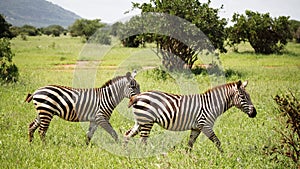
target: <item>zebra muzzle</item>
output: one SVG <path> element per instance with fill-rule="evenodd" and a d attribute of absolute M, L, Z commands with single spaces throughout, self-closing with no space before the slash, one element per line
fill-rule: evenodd
<path fill-rule="evenodd" d="M 257 112 L 255 108 L 253 106 L 253 108 L 252 112 L 251 112 L 247 115 L 251 118 L 257 117 L 256 116 Z"/>

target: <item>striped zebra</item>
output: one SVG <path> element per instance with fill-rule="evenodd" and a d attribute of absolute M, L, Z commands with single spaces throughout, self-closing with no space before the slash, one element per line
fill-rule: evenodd
<path fill-rule="evenodd" d="M 247 81 L 243 82 L 240 81 L 226 84 L 211 89 L 202 94 L 188 95 L 177 95 L 156 91 L 144 92 L 131 98 L 128 107 L 133 106 L 133 110 L 135 121 L 135 126 L 125 133 L 125 145 L 128 143 L 129 139 L 139 133 L 141 137 L 141 141 L 145 143 L 155 122 L 165 129 L 173 131 L 180 131 L 191 130 L 190 138 L 188 142 L 189 150 L 191 150 L 195 141 L 201 132 L 201 131 L 214 143 L 215 143 L 220 152 L 222 152 L 221 143 L 213 131 L 213 125 L 218 116 L 219 116 L 230 108 L 234 106 L 246 113 L 249 117 L 254 118 L 256 115 L 256 110 L 251 101 L 250 95 L 244 90 L 248 83 Z"/>
<path fill-rule="evenodd" d="M 37 90 L 32 94 L 29 93 L 25 101 L 29 103 L 32 99 L 37 112 L 37 116 L 29 126 L 29 142 L 32 142 L 35 130 L 39 127 L 39 132 L 41 140 L 45 143 L 45 136 L 50 123 L 54 115 L 56 115 L 65 120 L 73 122 L 90 122 L 89 128 L 86 137 L 86 144 L 88 145 L 95 131 L 99 125 L 105 129 L 117 142 L 118 138 L 117 134 L 109 122 L 109 120 L 114 109 L 123 99 L 125 97 L 129 98 L 140 93 L 139 85 L 134 78 L 136 71 L 132 75 L 129 71 L 125 76 L 118 76 L 106 82 L 103 86 L 99 88 L 83 89 L 52 85 L 45 86 Z"/>

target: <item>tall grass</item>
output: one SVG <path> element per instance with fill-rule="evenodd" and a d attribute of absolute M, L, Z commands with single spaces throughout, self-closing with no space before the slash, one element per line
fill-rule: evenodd
<path fill-rule="evenodd" d="M 57 117 L 53 119 L 46 136 L 47 144 L 43 146 L 36 131 L 33 144 L 29 144 L 27 135 L 28 125 L 36 116 L 33 104 L 23 103 L 27 92 L 32 92 L 39 87 L 49 84 L 58 84 L 72 86 L 73 82 L 74 65 L 84 49 L 84 45 L 79 38 L 63 37 L 52 37 L 42 36 L 38 37 L 30 37 L 25 41 L 20 38 L 12 39 L 12 50 L 16 54 L 14 61 L 19 68 L 20 74 L 20 81 L 16 84 L 0 86 L 0 148 L 1 152 L 0 161 L 1 168 L 139 168 L 283 168 L 294 167 L 292 161 L 282 156 L 277 163 L 263 153 L 263 147 L 267 146 L 281 137 L 273 129 L 279 127 L 276 120 L 275 105 L 272 99 L 276 94 L 280 94 L 290 89 L 299 93 L 300 76 L 299 72 L 300 64 L 300 45 L 291 43 L 287 46 L 287 52 L 281 55 L 257 55 L 252 53 L 250 48 L 245 45 L 241 53 L 228 53 L 220 56 L 223 68 L 239 75 L 226 78 L 228 82 L 240 79 L 250 81 L 247 89 L 257 110 L 258 114 L 255 119 L 250 119 L 242 112 L 235 108 L 231 109 L 217 120 L 214 130 L 221 141 L 225 154 L 220 154 L 214 144 L 202 135 L 198 139 L 191 153 L 185 153 L 189 133 L 185 133 L 185 137 L 175 147 L 151 157 L 139 159 L 129 157 L 119 156 L 108 151 L 101 142 L 101 138 L 109 136 L 100 127 L 95 135 L 90 146 L 85 145 L 85 136 L 87 125 L 76 123 L 67 122 Z M 173 78 L 168 78 L 164 80 L 152 79 L 147 71 L 141 68 L 146 67 L 150 69 L 158 63 L 154 57 L 145 57 L 144 49 L 123 48 L 118 45 L 113 47 L 101 61 L 97 70 L 95 86 L 99 86 L 115 75 L 124 74 L 131 69 L 139 69 L 140 73 L 136 77 L 141 86 L 142 91 L 155 89 L 175 93 L 181 92 Z M 135 123 L 129 118 L 125 118 L 123 113 L 117 109 L 113 114 L 110 121 L 120 136 Z M 196 82 L 201 93 L 210 87 L 210 79 L 205 75 L 201 74 L 193 77 Z M 164 131 L 155 124 L 155 128 L 149 137 L 153 137 Z M 131 61 L 139 59 L 136 63 Z"/>

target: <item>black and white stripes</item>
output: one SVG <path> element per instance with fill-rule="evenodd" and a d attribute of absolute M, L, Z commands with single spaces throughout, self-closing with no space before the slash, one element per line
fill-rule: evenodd
<path fill-rule="evenodd" d="M 202 94 L 188 95 L 177 95 L 156 91 L 144 92 L 130 99 L 129 107 L 133 105 L 133 111 L 135 119 L 135 126 L 126 132 L 125 137 L 126 143 L 129 139 L 129 138 L 134 136 L 140 132 L 143 141 L 145 142 L 150 133 L 152 126 L 156 123 L 168 130 L 179 131 L 191 130 L 191 133 L 189 142 L 189 146 L 191 149 L 196 139 L 202 131 L 208 138 L 216 144 L 220 151 L 222 151 L 219 140 L 213 131 L 213 125 L 218 116 L 233 106 L 235 106 L 240 109 L 251 117 L 256 117 L 256 111 L 252 103 L 249 95 L 245 90 L 247 82 L 243 83 L 239 80 L 238 82 L 222 85 L 209 90 Z"/>
<path fill-rule="evenodd" d="M 42 140 L 44 141 L 45 135 L 53 116 L 56 115 L 68 121 L 75 122 L 83 122 L 90 121 L 90 126 L 87 135 L 87 144 L 89 143 L 98 125 L 102 127 L 116 140 L 118 140 L 117 134 L 109 122 L 109 120 L 114 109 L 123 99 L 125 97 L 129 98 L 140 93 L 139 85 L 129 71 L 125 76 L 119 76 L 106 82 L 101 88 L 81 89 L 52 85 L 48 85 L 37 90 L 31 95 L 29 93 L 25 101 L 28 102 L 33 101 L 38 114 L 34 121 L 29 126 L 29 141 L 32 142 L 34 132 L 39 126 L 39 132 Z"/>

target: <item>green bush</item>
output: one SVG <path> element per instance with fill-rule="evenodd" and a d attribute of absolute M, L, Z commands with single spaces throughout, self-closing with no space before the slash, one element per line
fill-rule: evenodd
<path fill-rule="evenodd" d="M 146 75 L 149 78 L 151 78 L 155 80 L 161 80 L 165 81 L 169 79 L 173 79 L 172 78 L 169 73 L 164 70 L 161 68 L 153 68 L 155 69 L 147 70 Z"/>
<path fill-rule="evenodd" d="M 10 44 L 9 40 L 5 38 L 1 38 L 0 41 L 0 79 L 1 81 L 6 83 L 11 82 L 16 82 L 18 79 L 19 73 L 18 75 L 18 70 L 17 66 L 13 63 L 12 64 L 12 59 L 14 55 L 11 51 Z"/>

